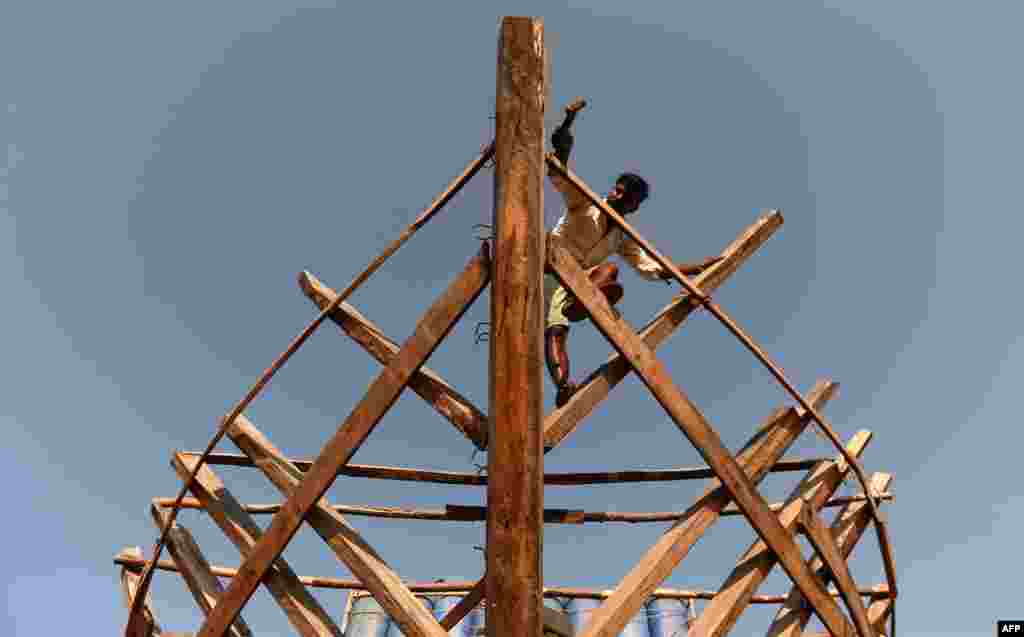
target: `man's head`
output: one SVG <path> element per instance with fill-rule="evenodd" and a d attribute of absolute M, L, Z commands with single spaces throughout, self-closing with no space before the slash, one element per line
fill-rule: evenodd
<path fill-rule="evenodd" d="M 617 178 L 615 185 L 606 198 L 610 206 L 621 214 L 629 214 L 636 211 L 640 205 L 649 196 L 649 184 L 641 177 L 632 173 L 624 173 Z"/>

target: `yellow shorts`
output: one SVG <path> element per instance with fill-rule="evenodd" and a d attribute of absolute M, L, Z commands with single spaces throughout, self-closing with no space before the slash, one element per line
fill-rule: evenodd
<path fill-rule="evenodd" d="M 544 278 L 545 308 L 545 329 L 555 326 L 564 326 L 568 328 L 569 322 L 563 313 L 564 306 L 569 302 L 570 296 L 567 290 L 560 285 L 556 277 L 548 273 Z"/>

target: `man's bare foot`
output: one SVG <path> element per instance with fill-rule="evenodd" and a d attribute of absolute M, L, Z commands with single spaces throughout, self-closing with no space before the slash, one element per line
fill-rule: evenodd
<path fill-rule="evenodd" d="M 570 400 L 572 396 L 578 389 L 578 385 L 570 381 L 568 381 L 559 387 L 556 396 L 556 407 L 562 407 Z"/>

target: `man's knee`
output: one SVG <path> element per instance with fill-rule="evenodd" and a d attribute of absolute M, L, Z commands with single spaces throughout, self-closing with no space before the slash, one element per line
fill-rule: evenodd
<path fill-rule="evenodd" d="M 611 263 L 605 263 L 598 266 L 593 272 L 592 277 L 595 279 L 605 281 L 617 280 L 619 272 L 617 264 Z"/>

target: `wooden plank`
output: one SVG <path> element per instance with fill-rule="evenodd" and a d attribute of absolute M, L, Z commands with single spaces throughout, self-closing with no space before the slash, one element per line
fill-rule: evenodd
<path fill-rule="evenodd" d="M 439 375 L 424 365 L 410 378 L 409 387 L 460 431 L 479 449 L 486 449 L 487 417 L 468 399 L 454 389 Z M 338 305 L 329 315 L 331 320 L 377 361 L 386 367 L 398 355 L 399 345 L 391 340 L 374 324 L 357 311 L 355 307 L 346 302 Z M 299 286 L 308 298 L 322 310 L 330 306 L 337 297 L 337 293 L 308 272 L 304 271 L 298 277 Z"/>
<path fill-rule="evenodd" d="M 666 531 L 615 589 L 601 607 L 595 610 L 590 623 L 584 629 L 581 635 L 618 635 L 658 587 L 684 559 L 690 550 L 719 517 L 720 512 L 732 499 L 731 493 L 716 479 L 703 495 L 689 508 L 686 516 Z M 799 436 L 810 421 L 809 416 L 792 407 L 776 409 L 737 455 L 737 460 L 753 484 L 758 484 L 768 474 L 767 470 Z M 816 406 L 822 406 L 835 395 L 837 384 L 820 380 L 808 395 Z"/>
<path fill-rule="evenodd" d="M 615 353 L 609 360 L 586 379 L 568 403 L 550 413 L 544 420 L 545 447 L 548 451 L 561 443 L 608 395 L 633 370 L 628 362 L 621 354 Z M 781 212 L 774 211 L 758 219 L 721 252 L 723 259 L 695 278 L 693 283 L 708 295 L 719 288 L 783 224 Z M 654 351 L 681 326 L 697 307 L 691 303 L 689 295 L 679 295 L 653 318 L 639 333 L 645 344 Z"/>
<path fill-rule="evenodd" d="M 720 594 L 706 606 L 693 627 L 695 634 L 711 637 L 720 637 L 728 633 L 748 605 L 747 601 L 764 581 L 778 562 L 775 555 L 763 541 L 756 541 L 742 556 L 735 567 L 720 588 Z M 823 462 L 806 476 L 787 499 L 785 507 L 778 515 L 778 521 L 787 532 L 796 532 L 802 509 L 816 512 L 839 487 L 850 470 L 847 464 L 840 455 L 836 460 Z M 855 457 L 860 457 L 872 437 L 871 431 L 860 431 L 852 437 L 846 448 Z"/>
<path fill-rule="evenodd" d="M 363 582 L 380 605 L 398 625 L 406 637 L 446 637 L 447 633 L 438 623 L 431 613 L 402 582 L 399 576 L 350 524 L 322 498 L 307 513 L 306 520 L 354 575 Z M 291 497 L 301 483 L 303 474 L 286 460 L 284 456 L 244 415 L 240 415 L 229 428 L 228 435 L 241 451 L 251 458 L 278 490 L 286 497 Z"/>
<path fill-rule="evenodd" d="M 721 441 L 717 434 L 696 407 L 674 383 L 664 366 L 640 338 L 612 309 L 569 252 L 554 239 L 548 245 L 549 262 L 559 278 L 586 308 L 597 327 L 613 345 L 631 364 L 650 391 L 715 472 L 759 535 L 778 556 L 786 571 L 819 612 L 827 628 L 840 635 L 852 634 L 852 628 L 837 605 L 829 596 L 813 573 L 806 566 L 802 554 L 791 533 L 784 529 L 776 516 Z M 600 633 L 600 637 L 613 637 L 616 632 Z M 588 631 L 585 637 L 599 637 Z"/>
<path fill-rule="evenodd" d="M 141 609 L 133 623 L 129 617 L 129 628 L 131 632 L 131 637 L 158 637 L 163 634 L 152 610 L 148 592 L 142 602 Z M 122 590 L 127 608 L 132 608 L 134 598 L 138 594 L 141 569 L 130 568 L 123 565 L 120 575 Z M 122 549 L 122 553 L 138 559 L 144 567 L 145 563 L 141 547 L 131 547 Z"/>
<path fill-rule="evenodd" d="M 486 573 L 467 594 L 466 593 L 458 603 L 447 612 L 440 622 L 441 627 L 448 631 L 450 631 L 471 612 L 483 600 L 486 589 Z"/>
<path fill-rule="evenodd" d="M 576 486 L 580 485 L 670 481 L 714 478 L 715 474 L 710 467 L 695 467 L 657 470 L 631 470 L 608 472 L 584 472 L 548 473 L 544 475 L 545 486 Z M 487 476 L 475 473 L 422 470 L 400 467 L 348 464 L 338 471 L 339 476 L 472 486 L 487 485 Z M 207 463 L 214 465 L 241 466 L 255 466 L 245 454 L 212 453 L 207 458 Z M 804 471 L 814 466 L 821 458 L 804 459 L 782 459 L 770 468 L 770 472 Z M 289 462 L 305 473 L 312 464 L 313 460 L 288 458 Z M 182 452 L 183 454 L 198 457 L 198 452 Z"/>
<path fill-rule="evenodd" d="M 190 532 L 183 526 L 173 523 L 167 534 L 167 547 L 174 562 L 178 567 L 187 586 L 204 615 L 208 615 L 223 592 L 223 587 L 212 571 L 209 563 Z M 158 529 L 163 529 L 171 517 L 155 503 L 151 507 L 151 515 Z M 252 633 L 240 615 L 232 625 L 230 633 L 233 637 L 252 637 Z"/>
<path fill-rule="evenodd" d="M 800 511 L 799 523 L 812 546 L 834 576 L 834 580 L 845 603 L 860 637 L 876 637 L 868 619 L 866 609 L 857 591 L 856 585 L 838 548 L 829 530 L 810 506 L 804 506 Z"/>
<path fill-rule="evenodd" d="M 490 260 L 485 247 L 472 261 L 425 314 L 393 363 L 383 370 L 350 415 L 326 444 L 294 493 L 275 516 L 263 537 L 246 558 L 239 576 L 232 581 L 221 601 L 202 627 L 198 637 L 222 637 L 227 628 L 299 528 L 308 512 L 320 499 L 334 481 L 340 467 L 348 462 L 397 398 L 415 371 L 420 368 L 461 316 L 483 290 L 490 277 Z"/>
<path fill-rule="evenodd" d="M 870 510 L 862 498 L 850 502 L 838 514 L 830 530 L 844 559 L 848 558 L 859 541 L 871 520 Z M 777 613 L 767 632 L 767 637 L 800 637 L 812 614 L 811 610 L 802 604 L 802 596 L 795 588 L 790 591 L 784 604 Z M 885 473 L 875 473 L 868 484 L 874 492 L 881 496 L 891 483 L 892 475 Z M 809 568 L 816 571 L 825 564 L 815 555 L 809 562 Z"/>
<path fill-rule="evenodd" d="M 284 612 L 288 620 L 302 637 L 341 637 L 342 633 L 330 616 L 304 586 L 284 558 L 279 558 L 267 572 L 263 582 L 271 596 Z M 244 558 L 250 556 L 264 534 L 252 518 L 242 510 L 240 505 L 209 466 L 203 464 L 198 471 L 190 489 L 195 496 L 203 502 L 205 509 L 214 522 L 237 548 Z M 184 481 L 191 473 L 199 459 L 174 454 L 172 464 L 175 470 Z M 217 605 L 212 608 L 206 622 L 224 602 L 226 592 L 219 596 Z M 244 563 L 240 571 L 245 574 Z"/>
<path fill-rule="evenodd" d="M 544 153 L 544 113 L 547 96 L 547 76 L 543 21 L 537 17 L 504 17 L 498 35 L 493 229 L 494 261 L 490 321 L 490 379 L 486 554 L 487 589 L 486 628 L 488 637 L 542 637 L 543 434 L 543 302 L 544 240 L 543 191 L 545 174 Z"/>

